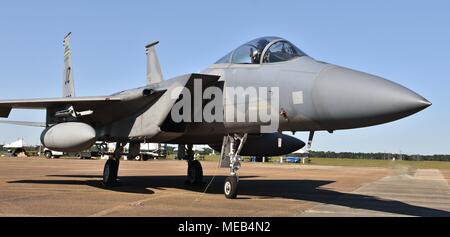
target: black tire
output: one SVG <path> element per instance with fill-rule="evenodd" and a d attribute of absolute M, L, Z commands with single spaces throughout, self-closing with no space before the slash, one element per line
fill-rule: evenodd
<path fill-rule="evenodd" d="M 114 160 L 109 158 L 105 164 L 103 174 L 103 184 L 108 187 L 110 187 L 116 184 L 118 175 L 119 161 Z"/>
<path fill-rule="evenodd" d="M 224 193 L 227 199 L 236 199 L 238 190 L 238 178 L 235 176 L 230 176 L 226 178 L 224 185 Z"/>
<path fill-rule="evenodd" d="M 196 185 L 203 184 L 203 171 L 201 163 L 197 160 L 191 160 L 193 161 L 188 161 L 187 179 L 186 183 L 188 184 L 192 184 Z"/>
<path fill-rule="evenodd" d="M 50 159 L 52 158 L 52 152 L 50 151 L 45 151 L 44 154 L 45 158 Z"/>
<path fill-rule="evenodd" d="M 142 160 L 141 155 L 134 156 L 128 155 L 127 157 L 127 161 L 138 161 Z"/>
<path fill-rule="evenodd" d="M 55 159 L 58 159 L 62 156 L 54 156 Z"/>

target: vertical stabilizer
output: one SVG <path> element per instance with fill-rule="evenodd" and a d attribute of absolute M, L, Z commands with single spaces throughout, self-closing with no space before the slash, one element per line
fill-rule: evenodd
<path fill-rule="evenodd" d="M 163 81 L 163 77 L 162 72 L 158 58 L 155 47 L 159 42 L 159 41 L 146 45 L 148 46 L 144 47 L 146 48 L 147 58 L 147 83 L 148 85 L 162 82 Z"/>
<path fill-rule="evenodd" d="M 72 61 L 70 47 L 70 37 L 71 33 L 69 33 L 64 39 L 64 71 L 63 92 L 63 97 L 75 97 L 74 85 L 74 81 L 72 69 Z"/>

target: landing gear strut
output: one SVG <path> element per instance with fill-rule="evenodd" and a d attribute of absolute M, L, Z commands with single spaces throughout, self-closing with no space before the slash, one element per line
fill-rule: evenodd
<path fill-rule="evenodd" d="M 186 185 L 199 185 L 203 184 L 203 170 L 201 164 L 198 160 L 195 160 L 193 148 L 193 145 L 187 145 L 186 150 L 186 154 L 185 159 L 187 160 L 188 164 L 187 175 L 187 179 L 185 182 Z"/>
<path fill-rule="evenodd" d="M 103 183 L 106 187 L 110 187 L 115 185 L 117 182 L 118 173 L 120 161 L 120 159 L 123 154 L 124 147 L 127 143 L 117 143 L 116 146 L 113 157 L 107 160 L 104 167 L 103 176 Z"/>
<path fill-rule="evenodd" d="M 127 160 L 141 160 L 142 158 L 142 156 L 140 156 L 140 149 L 141 143 L 137 141 L 131 141 L 129 145 L 129 153 L 127 157 Z"/>
<path fill-rule="evenodd" d="M 224 138 L 221 157 L 222 157 L 221 164 L 225 160 L 229 160 L 230 176 L 226 178 L 224 185 L 224 193 L 227 199 L 234 199 L 237 197 L 239 178 L 237 172 L 241 166 L 240 162 L 242 159 L 239 154 L 241 151 L 247 139 L 247 134 L 242 135 L 236 134 L 233 136 L 229 135 Z"/>

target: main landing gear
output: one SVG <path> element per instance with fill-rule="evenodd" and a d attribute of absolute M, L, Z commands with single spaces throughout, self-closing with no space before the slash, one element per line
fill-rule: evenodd
<path fill-rule="evenodd" d="M 239 155 L 247 139 L 247 134 L 242 135 L 238 134 L 233 135 L 229 135 L 224 137 L 222 148 L 221 157 L 221 167 L 225 167 L 228 163 L 230 170 L 230 176 L 226 178 L 224 185 L 224 193 L 227 199 L 235 199 L 237 196 L 239 179 L 237 173 L 241 166 L 240 162 L 242 159 L 240 155 Z"/>
<path fill-rule="evenodd" d="M 187 145 L 186 148 L 186 153 L 185 160 L 187 160 L 188 164 L 187 174 L 187 178 L 185 182 L 185 185 L 202 185 L 203 183 L 203 171 L 201 163 L 197 160 L 195 160 L 193 148 L 193 145 Z"/>
<path fill-rule="evenodd" d="M 117 143 L 116 146 L 113 157 L 107 160 L 104 167 L 103 176 L 103 184 L 107 187 L 111 187 L 117 184 L 118 171 L 119 169 L 120 159 L 123 154 L 126 143 Z"/>

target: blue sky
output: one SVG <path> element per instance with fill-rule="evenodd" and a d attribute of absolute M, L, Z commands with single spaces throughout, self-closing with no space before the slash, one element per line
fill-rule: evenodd
<path fill-rule="evenodd" d="M 36 1 L 0 1 L 0 99 L 47 97 L 57 97 L 61 95 L 63 59 L 62 39 L 69 30 L 73 32 L 72 45 L 76 90 L 77 96 L 103 95 L 126 89 L 140 86 L 145 83 L 145 58 L 144 45 L 153 40 L 161 40 L 158 51 L 165 78 L 200 71 L 240 44 L 261 36 L 274 35 L 286 38 L 316 59 L 382 76 L 401 84 L 417 92 L 433 102 L 433 106 L 418 114 L 396 122 L 375 127 L 354 130 L 338 131 L 333 134 L 319 132 L 312 148 L 316 150 L 419 153 L 426 154 L 450 154 L 450 82 L 449 78 L 450 60 L 450 1 L 359 1 L 355 0 L 327 1 L 237 1 L 233 0 L 221 1 L 91 1 L 83 0 L 67 2 L 44 0 Z M 0 125 L 0 143 L 10 142 L 23 136 L 30 143 L 39 144 L 40 129 Z M 10 118 L 16 120 L 44 121 L 46 115 L 40 111 L 14 111 Z M 299 134 L 299 138 L 307 138 L 307 134 Z"/>

